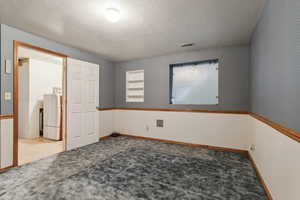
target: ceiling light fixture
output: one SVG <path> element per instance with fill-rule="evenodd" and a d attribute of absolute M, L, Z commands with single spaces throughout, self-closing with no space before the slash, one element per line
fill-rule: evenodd
<path fill-rule="evenodd" d="M 107 20 L 113 23 L 114 23 L 120 20 L 120 17 L 121 15 L 119 10 L 115 8 L 107 8 L 106 11 L 105 15 L 106 15 Z"/>

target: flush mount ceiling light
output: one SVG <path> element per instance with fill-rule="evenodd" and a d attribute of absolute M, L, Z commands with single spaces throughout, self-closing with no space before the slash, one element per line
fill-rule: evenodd
<path fill-rule="evenodd" d="M 112 22 L 113 23 L 114 23 L 120 20 L 120 11 L 118 9 L 114 8 L 107 8 L 105 14 L 106 17 L 108 21 Z"/>

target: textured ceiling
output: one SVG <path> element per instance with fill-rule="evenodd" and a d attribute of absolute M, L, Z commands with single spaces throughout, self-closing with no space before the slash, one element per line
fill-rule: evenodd
<path fill-rule="evenodd" d="M 109 0 L 5 0 L 0 0 L 0 17 L 1 23 L 16 27 L 21 29 L 47 38 L 68 45 L 104 56 L 112 61 L 122 61 L 154 56 L 189 50 L 194 50 L 203 48 L 244 44 L 248 44 L 265 2 L 265 0 Z M 119 8 L 121 12 L 121 20 L 116 23 L 111 23 L 107 21 L 104 15 L 104 11 L 110 4 L 114 4 L 114 6 Z M 196 46 L 185 49 L 180 47 L 180 44 L 193 42 Z"/>

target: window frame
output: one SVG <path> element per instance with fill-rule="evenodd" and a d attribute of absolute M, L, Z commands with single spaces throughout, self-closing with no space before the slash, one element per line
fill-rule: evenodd
<path fill-rule="evenodd" d="M 208 63 L 218 63 L 218 89 L 219 87 L 219 69 L 220 59 L 216 58 L 218 59 L 210 59 L 198 61 L 188 62 L 182 63 L 170 64 L 169 67 L 169 104 L 172 105 L 191 105 L 198 106 L 208 105 L 210 106 L 215 105 L 219 105 L 220 100 L 219 95 L 219 88 L 218 91 L 217 97 L 218 99 L 218 103 L 216 104 L 176 104 L 172 103 L 173 91 L 173 73 L 175 67 L 184 67 L 192 65 L 196 65 Z"/>

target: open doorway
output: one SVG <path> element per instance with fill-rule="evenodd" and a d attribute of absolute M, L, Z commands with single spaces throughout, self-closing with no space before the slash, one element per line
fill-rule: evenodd
<path fill-rule="evenodd" d="M 14 155 L 14 161 L 15 165 L 21 165 L 47 157 L 65 150 L 65 144 L 66 138 L 64 133 L 65 127 L 65 106 L 64 102 L 65 92 L 65 57 L 61 55 L 57 55 L 52 52 L 21 43 L 17 43 L 16 48 L 17 73 L 17 91 L 18 97 L 15 109 L 17 112 L 15 124 L 16 131 L 15 138 L 15 147 L 17 155 Z"/>

